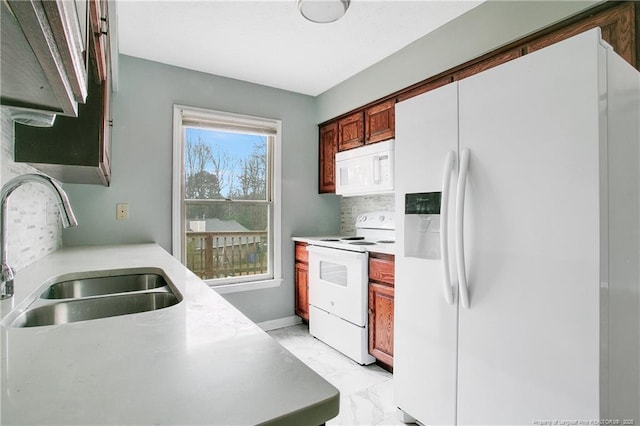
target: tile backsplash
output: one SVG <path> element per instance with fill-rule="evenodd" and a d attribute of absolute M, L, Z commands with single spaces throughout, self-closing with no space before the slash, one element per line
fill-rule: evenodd
<path fill-rule="evenodd" d="M 394 194 L 382 194 L 378 195 L 373 195 L 354 197 L 342 197 L 341 202 L 341 235 L 350 235 L 355 234 L 355 221 L 357 216 L 362 213 L 378 211 L 395 211 L 395 198 Z"/>
<path fill-rule="evenodd" d="M 58 249 L 62 244 L 61 228 L 58 210 L 49 189 L 39 184 L 28 183 L 15 190 L 8 199 L 8 263 L 17 271 L 46 255 Z M 13 162 L 14 144 L 13 123 L 6 108 L 1 108 L 0 125 L 1 148 L 0 153 L 0 181 L 3 185 L 15 176 L 27 173 L 38 173 L 38 171 L 26 164 Z"/>

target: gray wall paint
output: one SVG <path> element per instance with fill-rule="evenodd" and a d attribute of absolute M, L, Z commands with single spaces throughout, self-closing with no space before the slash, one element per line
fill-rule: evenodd
<path fill-rule="evenodd" d="M 340 225 L 339 197 L 332 195 L 318 195 L 317 184 L 318 145 L 314 98 L 289 92 L 120 55 L 119 90 L 113 97 L 113 125 L 112 182 L 109 188 L 89 185 L 65 185 L 79 221 L 79 226 L 64 234 L 64 246 L 156 242 L 167 250 L 171 251 L 172 120 L 174 103 L 282 120 L 282 269 L 284 284 L 277 288 L 224 295 L 256 323 L 294 315 L 293 264 L 293 245 L 289 238 L 294 235 L 336 233 Z M 115 221 L 116 203 L 129 203 L 130 220 Z"/>
<path fill-rule="evenodd" d="M 575 14 L 601 2 L 595 1 L 488 1 L 452 21 L 394 54 L 366 69 L 355 76 L 325 92 L 317 97 L 318 110 L 317 121 L 322 122 L 397 91 L 468 61 Z"/>

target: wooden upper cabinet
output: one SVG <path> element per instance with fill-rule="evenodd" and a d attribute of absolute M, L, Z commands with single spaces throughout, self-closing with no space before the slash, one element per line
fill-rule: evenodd
<path fill-rule="evenodd" d="M 89 6 L 90 28 L 91 28 L 90 35 L 91 40 L 90 47 L 93 51 L 92 57 L 95 61 L 96 78 L 102 81 L 106 79 L 108 74 L 108 60 L 107 56 L 110 50 L 109 41 L 109 26 L 107 4 L 107 0 L 89 0 Z"/>
<path fill-rule="evenodd" d="M 380 104 L 369 107 L 364 111 L 365 117 L 365 133 L 366 137 L 365 144 L 373 143 L 393 138 L 395 135 L 395 100 L 389 100 Z"/>
<path fill-rule="evenodd" d="M 337 124 L 338 128 L 338 151 L 342 151 L 358 147 L 364 145 L 364 114 L 361 110 L 357 112 L 338 120 Z"/>
<path fill-rule="evenodd" d="M 456 81 L 484 71 L 522 56 L 522 49 L 518 47 L 499 54 L 497 54 L 467 67 L 453 74 L 453 79 Z"/>
<path fill-rule="evenodd" d="M 631 2 L 627 2 L 602 12 L 533 40 L 525 45 L 526 52 L 530 53 L 595 27 L 600 27 L 602 34 L 604 40 L 611 45 L 616 52 L 628 62 L 632 65 L 637 68 L 635 22 L 635 5 Z"/>
<path fill-rule="evenodd" d="M 319 193 L 330 193 L 335 192 L 335 154 L 337 150 L 338 140 L 338 122 L 332 122 L 320 127 L 319 142 L 320 146 L 319 153 Z"/>
<path fill-rule="evenodd" d="M 422 83 L 409 88 L 398 95 L 396 99 L 397 102 L 401 102 L 403 101 L 419 95 L 435 89 L 451 83 L 452 82 L 452 78 L 451 74 L 446 76 L 435 80 L 430 81 L 427 83 Z"/>

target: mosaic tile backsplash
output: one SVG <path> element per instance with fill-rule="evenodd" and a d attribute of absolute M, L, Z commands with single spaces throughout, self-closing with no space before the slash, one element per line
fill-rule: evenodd
<path fill-rule="evenodd" d="M 62 243 L 61 224 L 57 207 L 49 189 L 39 184 L 26 184 L 15 190 L 8 200 L 8 263 L 17 271 L 61 247 Z M 3 185 L 13 177 L 27 173 L 38 173 L 35 169 L 26 164 L 14 162 L 13 123 L 6 109 L 1 107 L 0 126 L 1 131 L 0 168 L 0 181 Z"/>
<path fill-rule="evenodd" d="M 342 197 L 341 202 L 341 235 L 351 235 L 355 234 L 355 220 L 358 215 L 364 213 L 378 211 L 394 211 L 395 198 L 394 194 L 382 194 L 380 195 L 374 195 L 354 197 Z"/>

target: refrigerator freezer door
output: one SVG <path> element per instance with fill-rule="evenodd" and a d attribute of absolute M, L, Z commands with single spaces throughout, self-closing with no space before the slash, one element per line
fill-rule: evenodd
<path fill-rule="evenodd" d="M 455 424 L 455 410 L 457 303 L 449 304 L 445 297 L 442 259 L 430 260 L 407 254 L 421 251 L 408 245 L 419 243 L 418 236 L 427 231 L 419 214 L 402 215 L 396 222 L 396 239 L 399 250 L 395 260 L 394 394 L 396 405 L 407 414 L 417 419 L 424 424 Z M 443 169 L 450 151 L 457 152 L 458 129 L 457 118 L 457 85 L 452 84 L 396 104 L 396 212 L 405 212 L 405 194 L 443 191 Z M 455 188 L 455 177 L 451 177 L 451 187 Z M 450 211 L 454 200 L 450 197 Z M 451 279 L 455 284 L 455 273 Z M 455 175 L 455 163 L 452 168 Z"/>
<path fill-rule="evenodd" d="M 459 87 L 460 150 L 469 149 L 471 153 L 465 202 L 465 256 L 470 309 L 460 307 L 458 351 L 458 424 L 530 424 L 547 419 L 599 419 L 599 354 L 601 217 L 604 203 L 599 191 L 601 186 L 600 129 L 603 125 L 599 97 L 599 34 L 592 31 L 461 81 Z"/>

